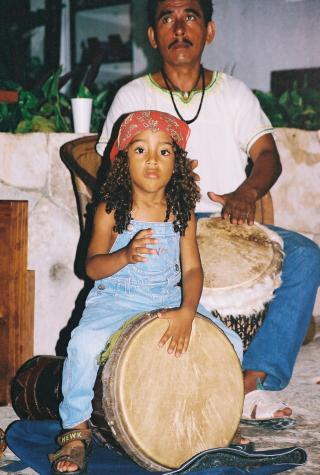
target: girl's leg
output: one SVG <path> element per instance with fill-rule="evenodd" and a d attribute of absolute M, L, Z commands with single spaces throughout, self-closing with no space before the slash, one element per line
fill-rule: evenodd
<path fill-rule="evenodd" d="M 92 297 L 93 304 L 87 306 L 79 326 L 72 332 L 72 336 L 68 346 L 68 355 L 65 361 L 63 371 L 62 391 L 64 397 L 59 409 L 63 428 L 71 430 L 77 429 L 81 431 L 81 436 L 87 437 L 88 422 L 92 412 L 92 400 L 94 396 L 93 389 L 99 367 L 97 361 L 98 356 L 105 347 L 106 343 L 111 335 L 120 328 L 126 317 L 118 306 L 117 314 L 105 314 L 107 305 L 104 299 L 98 300 Z M 55 462 L 55 470 L 59 473 L 78 471 L 79 466 L 76 462 L 69 460 Z M 81 452 L 81 458 L 86 457 L 84 441 L 74 440 L 63 444 L 67 452 L 74 448 Z"/>
<path fill-rule="evenodd" d="M 59 409 L 62 425 L 64 429 L 73 428 L 81 423 L 86 421 L 90 418 L 92 410 L 93 388 L 96 379 L 98 368 L 97 358 L 105 345 L 112 332 L 110 328 L 97 330 L 91 328 L 86 325 L 80 326 L 73 331 L 71 339 L 68 346 L 68 355 L 65 361 L 63 370 L 62 391 L 64 398 Z"/>
<path fill-rule="evenodd" d="M 71 340 L 68 346 L 68 356 L 65 361 L 63 371 L 62 391 L 64 398 L 59 408 L 62 421 L 63 428 L 71 430 L 76 429 L 85 431 L 80 433 L 85 435 L 92 410 L 93 388 L 96 378 L 98 369 L 97 358 L 100 353 L 104 348 L 107 341 L 112 332 L 109 327 L 105 329 L 94 329 L 87 325 L 81 325 L 73 331 Z M 55 470 L 60 473 L 79 471 L 79 462 L 72 458 L 69 460 L 63 460 L 55 462 Z M 85 460 L 86 454 L 86 443 L 81 440 L 71 440 L 64 444 L 62 451 L 73 449 L 80 451 L 82 460 Z"/>

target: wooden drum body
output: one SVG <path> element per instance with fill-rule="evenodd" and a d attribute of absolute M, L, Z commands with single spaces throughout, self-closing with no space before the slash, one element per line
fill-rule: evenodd
<path fill-rule="evenodd" d="M 119 443 L 136 462 L 150 470 L 165 470 L 169 468 L 176 468 L 195 454 L 213 447 L 225 447 L 229 445 L 238 426 L 242 412 L 243 398 L 243 379 L 239 361 L 231 344 L 222 331 L 206 318 L 199 315 L 195 317 L 188 352 L 179 358 L 168 354 L 165 348 L 159 349 L 158 343 L 167 326 L 167 321 L 158 319 L 155 314 L 147 313 L 137 319 L 123 332 L 104 367 L 102 374 L 103 390 L 103 406 L 107 421 Z"/>
<path fill-rule="evenodd" d="M 110 433 L 133 460 L 149 470 L 160 471 L 177 468 L 194 455 L 209 448 L 229 446 L 240 422 L 244 397 L 242 373 L 239 360 L 231 344 L 220 329 L 205 317 L 197 315 L 194 320 L 189 350 L 180 358 L 168 354 L 165 348 L 159 348 L 158 343 L 167 326 L 167 320 L 158 320 L 155 312 L 142 314 L 127 325 L 118 338 L 106 363 L 99 373 L 95 388 L 94 408 L 92 419 L 93 424 L 101 427 L 103 434 Z M 47 411 L 37 409 L 38 403 L 34 395 L 41 393 L 41 388 L 27 387 L 23 388 L 23 382 L 41 382 L 43 378 L 35 376 L 36 365 L 30 365 L 19 371 L 13 386 L 13 406 L 19 416 L 37 419 L 39 414 L 54 415 L 52 407 Z M 61 360 L 51 356 L 51 363 L 56 359 L 55 363 L 60 372 L 55 378 L 61 380 Z M 60 381 L 55 390 L 58 404 L 60 389 Z M 43 364 L 37 365 L 44 372 Z M 31 371 L 33 375 L 26 376 Z"/>
<path fill-rule="evenodd" d="M 229 221 L 218 218 L 208 218 L 198 220 L 197 237 L 204 273 L 204 285 L 201 303 L 228 326 L 235 330 L 240 336 L 246 349 L 255 333 L 262 323 L 267 305 L 273 297 L 274 291 L 281 283 L 281 271 L 283 256 L 283 241 L 277 233 L 260 224 L 249 225 L 233 225 Z"/>

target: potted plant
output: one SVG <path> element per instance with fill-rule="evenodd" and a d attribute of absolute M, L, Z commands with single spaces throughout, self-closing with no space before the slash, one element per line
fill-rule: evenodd
<path fill-rule="evenodd" d="M 0 103 L 0 132 L 20 133 L 39 132 L 72 132 L 72 108 L 70 98 L 60 92 L 61 88 L 66 81 L 65 76 L 60 77 L 62 69 L 60 66 L 54 73 L 50 75 L 40 87 L 35 90 L 27 90 L 18 84 L 11 82 L 0 83 L 0 89 L 4 88 L 12 90 L 18 99 L 15 103 Z M 76 97 L 91 102 L 92 106 L 91 123 L 91 132 L 98 132 L 104 119 L 110 90 L 107 88 L 103 91 L 94 95 L 85 84 L 81 82 Z M 85 133 L 89 131 L 89 127 L 85 130 L 81 130 Z"/>

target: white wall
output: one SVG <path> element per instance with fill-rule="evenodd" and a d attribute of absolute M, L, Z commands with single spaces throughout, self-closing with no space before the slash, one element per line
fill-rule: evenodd
<path fill-rule="evenodd" d="M 319 39 L 320 17 L 320 0 L 214 0 L 215 9 L 214 18 L 217 28 L 216 38 L 212 44 L 206 48 L 203 62 L 208 68 L 223 70 L 229 74 L 233 70 L 233 75 L 241 79 L 250 87 L 266 91 L 270 90 L 271 71 L 277 70 L 316 67 L 320 67 L 320 43 Z M 146 23 L 145 8 L 145 0 L 132 0 L 133 4 L 135 74 L 139 74 L 146 69 L 148 65 L 153 65 L 150 49 L 146 47 L 145 28 Z"/>

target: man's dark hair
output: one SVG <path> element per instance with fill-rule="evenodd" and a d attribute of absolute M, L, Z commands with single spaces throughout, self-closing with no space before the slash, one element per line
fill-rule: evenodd
<path fill-rule="evenodd" d="M 147 8 L 148 16 L 148 21 L 149 25 L 155 28 L 156 12 L 158 4 L 165 0 L 148 0 Z M 201 6 L 203 13 L 206 26 L 210 20 L 212 20 L 213 13 L 213 9 L 212 0 L 198 0 L 200 6 Z"/>

